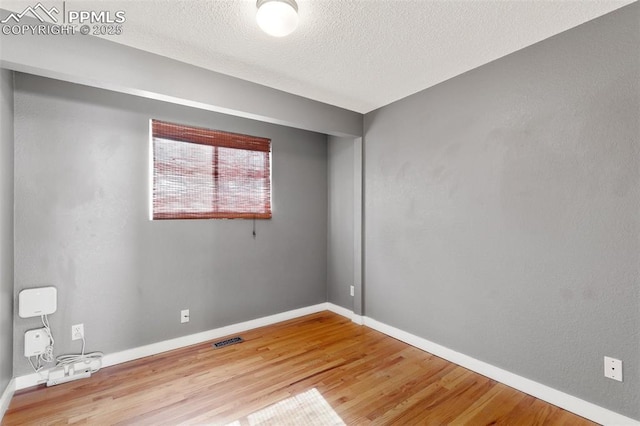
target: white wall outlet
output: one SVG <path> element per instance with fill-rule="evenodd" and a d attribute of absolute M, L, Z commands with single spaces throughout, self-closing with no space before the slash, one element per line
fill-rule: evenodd
<path fill-rule="evenodd" d="M 353 296 L 355 295 L 355 288 L 352 284 L 350 287 L 350 296 L 354 297 Z"/>
<path fill-rule="evenodd" d="M 77 325 L 72 325 L 72 340 L 78 340 L 84 338 L 84 325 L 82 324 L 75 324 Z"/>
<path fill-rule="evenodd" d="M 181 323 L 188 323 L 190 318 L 190 314 L 188 309 L 184 310 L 181 310 L 181 314 L 180 319 L 181 317 Z"/>
<path fill-rule="evenodd" d="M 617 359 L 612 358 L 605 356 L 604 359 L 604 373 L 605 377 L 622 382 L 623 381 L 622 366 L 622 361 Z"/>

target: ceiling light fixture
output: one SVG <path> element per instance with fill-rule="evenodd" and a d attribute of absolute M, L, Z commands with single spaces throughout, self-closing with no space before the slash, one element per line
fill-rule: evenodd
<path fill-rule="evenodd" d="M 256 16 L 257 23 L 262 30 L 271 36 L 280 37 L 286 36 L 295 30 L 298 24 L 298 7 L 295 0 L 257 0 L 257 5 L 258 10 Z"/>

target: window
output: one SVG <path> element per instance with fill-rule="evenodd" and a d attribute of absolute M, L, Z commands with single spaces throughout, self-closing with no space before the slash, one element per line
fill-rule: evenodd
<path fill-rule="evenodd" d="M 271 218 L 270 139 L 187 126 L 152 120 L 153 185 L 152 194 L 152 219 L 240 218 Z"/>

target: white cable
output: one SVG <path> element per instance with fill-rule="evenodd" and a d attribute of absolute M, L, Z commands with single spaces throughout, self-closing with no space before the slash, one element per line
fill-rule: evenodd
<path fill-rule="evenodd" d="M 44 329 L 50 340 L 50 343 L 46 347 L 44 352 L 38 356 L 39 365 L 41 369 L 42 367 L 39 362 L 54 362 L 54 353 L 53 355 L 55 341 L 52 334 L 49 323 L 47 315 L 46 314 L 41 316 L 41 320 L 44 327 Z"/>
<path fill-rule="evenodd" d="M 84 336 L 82 336 L 82 352 L 79 354 L 73 354 L 61 355 L 56 358 L 56 366 L 60 366 L 71 365 L 81 361 L 88 362 L 94 359 L 100 359 L 103 357 L 103 353 L 98 351 L 85 354 L 85 348 L 86 342 Z M 99 371 L 100 367 L 96 368 L 91 371 L 93 372 Z"/>
<path fill-rule="evenodd" d="M 36 367 L 33 363 L 30 356 L 29 358 L 28 356 L 28 360 L 33 369 L 36 373 L 40 372 L 40 371 L 42 368 L 42 366 L 40 366 Z M 38 357 L 35 358 L 38 359 Z"/>
<path fill-rule="evenodd" d="M 43 363 L 54 362 L 54 345 L 55 341 L 52 333 L 47 315 L 42 315 L 41 319 L 43 326 L 45 332 L 49 338 L 50 342 L 46 347 L 44 352 L 35 356 L 36 364 L 32 361 L 32 356 L 28 357 L 29 362 L 35 372 L 41 374 L 41 371 L 44 367 Z M 90 363 L 91 360 L 102 359 L 103 353 L 98 351 L 85 354 L 85 350 L 86 342 L 84 336 L 82 336 L 82 350 L 80 354 L 73 354 L 61 355 L 55 358 L 56 367 L 71 365 L 80 362 Z M 91 371 L 94 372 L 98 371 L 101 367 L 97 367 Z"/>

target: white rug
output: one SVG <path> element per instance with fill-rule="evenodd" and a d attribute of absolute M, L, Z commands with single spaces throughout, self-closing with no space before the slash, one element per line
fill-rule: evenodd
<path fill-rule="evenodd" d="M 313 389 L 286 399 L 247 416 L 246 418 L 231 423 L 226 426 L 240 426 L 244 425 L 257 426 L 347 426 L 317 390 Z"/>

